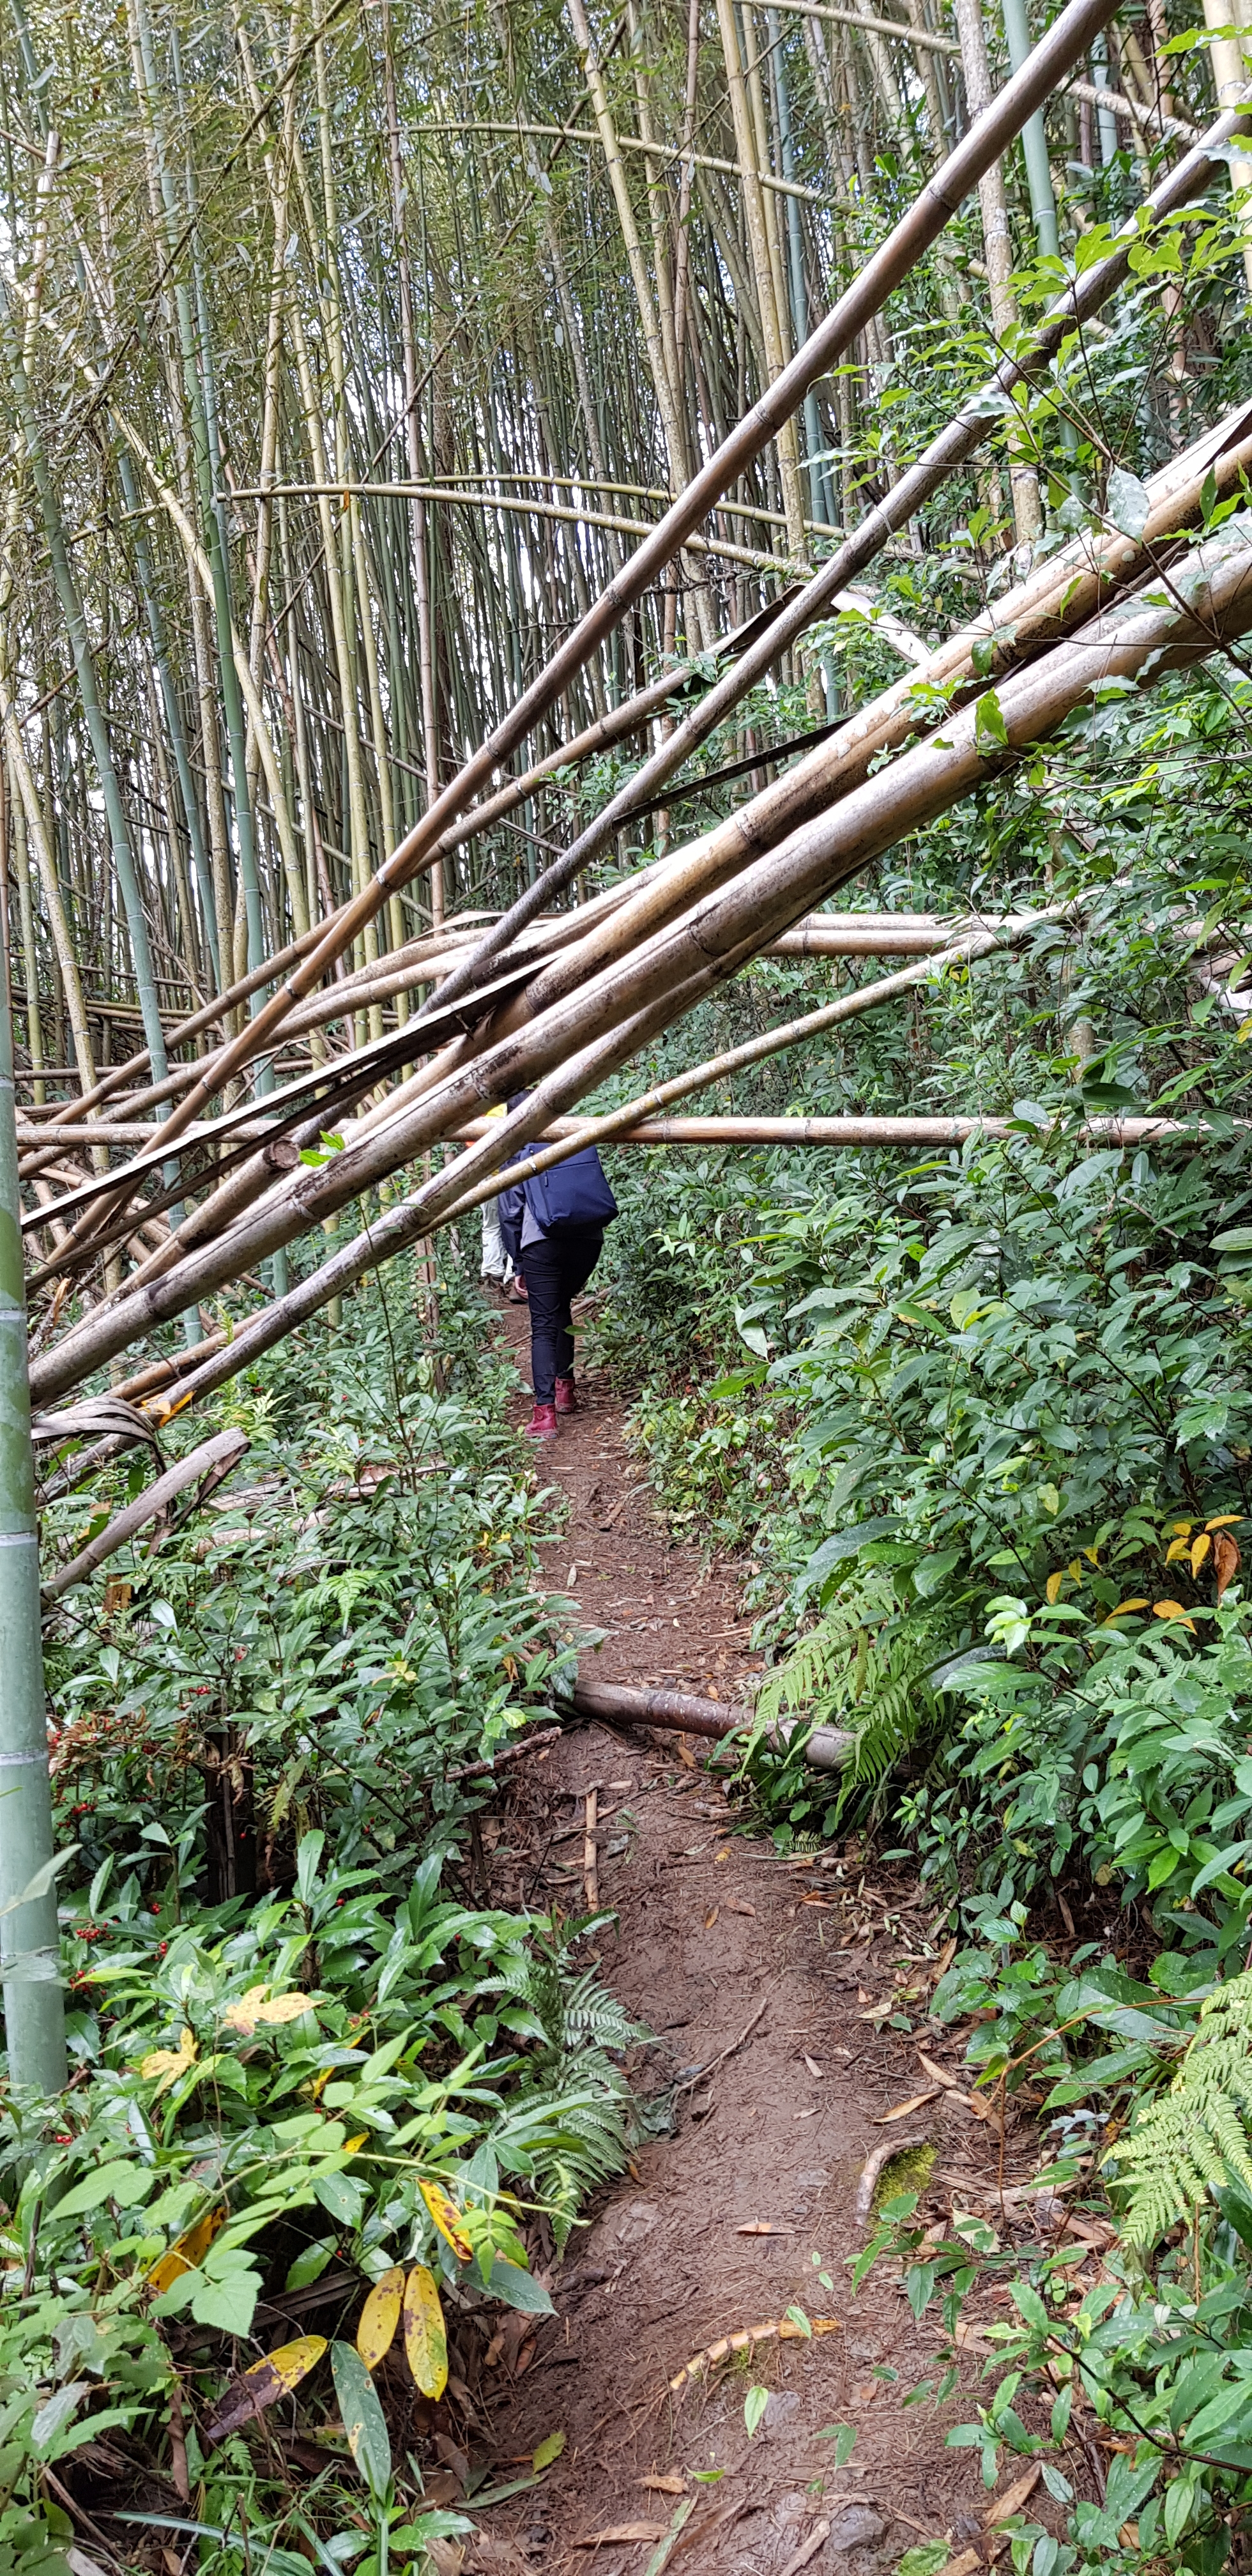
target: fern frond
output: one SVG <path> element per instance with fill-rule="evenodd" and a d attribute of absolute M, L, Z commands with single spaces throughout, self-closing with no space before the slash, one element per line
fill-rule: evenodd
<path fill-rule="evenodd" d="M 891 1613 L 892 1602 L 880 1578 L 868 1576 L 848 1593 L 841 1594 L 781 1664 L 765 1674 L 756 1701 L 756 1722 L 763 1728 L 784 1713 L 807 1712 L 815 1703 L 832 1712 L 857 1696 L 873 1636 Z"/>
<path fill-rule="evenodd" d="M 1122 2232 L 1131 2243 L 1151 2244 L 1179 2219 L 1187 2217 L 1215 2190 L 1235 2181 L 1252 2197 L 1252 2158 L 1245 2123 L 1252 2112 L 1252 1974 L 1245 1973 L 1226 1982 L 1201 2007 L 1199 2024 L 1167 2093 L 1158 2096 L 1142 2110 L 1131 2134 L 1112 2148 L 1107 2161 L 1121 2168 L 1117 2178 L 1131 2194 Z"/>
<path fill-rule="evenodd" d="M 875 1787 L 930 1721 L 935 1707 L 927 1678 L 937 1649 L 929 1620 L 900 1611 L 886 1582 L 869 1572 L 854 1589 L 840 1597 L 776 1670 L 766 1676 L 756 1700 L 755 1731 L 758 1737 L 784 1710 L 846 1727 L 854 1739 L 836 1803 L 840 1813 L 853 1793 Z"/>

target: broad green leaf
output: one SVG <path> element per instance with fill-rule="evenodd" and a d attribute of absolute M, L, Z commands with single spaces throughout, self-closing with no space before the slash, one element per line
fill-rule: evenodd
<path fill-rule="evenodd" d="M 91 2213 L 112 2199 L 121 2209 L 137 2206 L 148 2196 L 157 2178 L 155 2169 L 136 2162 L 112 2161 L 99 2167 L 56 2203 L 51 2216 L 61 2218 Z"/>
<path fill-rule="evenodd" d="M 760 2384 L 754 2384 L 747 2392 L 744 2403 L 744 2420 L 749 2437 L 754 2436 L 764 2416 L 769 2400 L 769 2390 Z"/>
<path fill-rule="evenodd" d="M 387 2491 L 392 2469 L 390 2443 L 381 2407 L 368 2370 L 354 2346 L 336 2340 L 331 2347 L 331 2362 L 337 2399 L 353 2459 L 372 2496 L 380 2499 Z"/>

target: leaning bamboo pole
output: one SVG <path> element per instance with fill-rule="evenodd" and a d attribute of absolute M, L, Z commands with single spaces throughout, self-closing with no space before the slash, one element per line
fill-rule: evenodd
<path fill-rule="evenodd" d="M 327 1165 L 286 1182 L 215 1241 L 177 1263 L 166 1275 L 100 1309 L 34 1364 L 32 1383 L 45 1403 L 162 1322 L 321 1222 L 484 1106 L 532 1084 L 532 1094 L 448 1172 L 438 1173 L 242 1331 L 239 1344 L 262 1350 L 370 1267 L 444 1222 L 449 1206 L 574 1103 L 615 1061 L 627 1061 L 653 1024 L 667 1025 L 898 839 L 947 810 L 1029 745 L 1047 737 L 1073 708 L 1109 679 L 1135 680 L 1196 662 L 1252 625 L 1252 521 L 1242 514 L 1186 557 L 1166 583 L 1156 580 L 1000 686 L 994 730 L 972 705 L 771 851 L 541 1020 L 490 1047 Z"/>
<path fill-rule="evenodd" d="M 913 737 L 925 720 L 923 688 L 932 707 L 985 687 L 987 662 L 995 680 L 1010 657 L 1015 664 L 1080 625 L 1111 591 L 1142 576 L 1153 563 L 1169 564 L 1182 542 L 1179 532 L 1202 515 L 1205 486 L 1210 476 L 1220 496 L 1238 491 L 1252 460 L 1252 407 L 1245 403 L 1149 483 L 1150 513 L 1141 537 L 1133 539 L 1114 529 L 1086 532 L 1052 555 L 1024 582 L 940 646 L 926 664 L 883 692 L 781 777 L 629 891 L 611 919 L 589 929 L 575 973 L 570 959 L 557 960 L 529 984 L 513 1018 L 538 1015 L 598 967 L 604 967 L 702 896 L 725 884 L 801 825 L 862 785 L 875 761 Z M 452 981 L 441 988 L 441 999 L 457 987 Z"/>
<path fill-rule="evenodd" d="M 1225 112 L 1196 149 L 1166 175 L 1102 260 L 1088 268 L 1050 309 L 1030 343 L 1003 362 L 988 384 L 978 390 L 807 584 L 800 589 L 763 636 L 750 646 L 586 828 L 544 878 L 548 898 L 599 857 L 636 806 L 656 794 L 807 626 L 839 604 L 850 583 L 933 494 L 940 484 L 982 444 L 1019 387 L 1043 370 L 1071 332 L 1094 314 L 1126 277 L 1130 257 L 1150 223 L 1166 220 L 1210 183 L 1220 165 L 1218 157 L 1245 120 Z M 450 982 L 445 997 L 459 988 Z"/>
<path fill-rule="evenodd" d="M 1071 0 L 1023 67 L 922 190 L 912 206 L 802 348 L 706 463 L 514 704 L 308 957 L 294 969 L 219 1059 L 213 1078 L 196 1086 L 171 1113 L 171 1123 L 190 1123 L 216 1088 L 264 1046 L 292 1008 L 317 983 L 433 849 L 436 842 L 559 698 L 631 605 L 637 601 L 802 401 L 809 386 L 836 361 L 945 226 L 954 210 L 1113 15 L 1116 0 Z M 509 936 L 548 900 L 531 889 L 509 921 Z"/>

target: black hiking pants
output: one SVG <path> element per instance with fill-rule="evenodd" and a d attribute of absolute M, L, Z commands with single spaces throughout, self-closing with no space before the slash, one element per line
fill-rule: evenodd
<path fill-rule="evenodd" d="M 571 1327 L 571 1302 L 589 1280 L 603 1247 L 603 1229 L 595 1226 L 564 1227 L 521 1248 L 520 1262 L 527 1289 L 530 1310 L 532 1379 L 535 1403 L 553 1404 L 556 1378 L 569 1376 L 573 1370 L 574 1345 Z"/>

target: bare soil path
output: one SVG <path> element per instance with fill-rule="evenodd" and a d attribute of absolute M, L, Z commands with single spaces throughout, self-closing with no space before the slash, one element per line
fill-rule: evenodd
<path fill-rule="evenodd" d="M 925 2018 L 943 1935 L 933 1902 L 905 1880 L 867 1879 L 854 1844 L 796 1862 L 738 1831 L 723 1785 L 668 1740 L 587 1726 L 526 1763 L 487 1830 L 493 1899 L 582 1907 L 584 1795 L 597 1788 L 599 1894 L 618 1924 L 599 1944 L 603 1976 L 655 2039 L 631 2053 L 630 2072 L 656 2130 L 550 2268 L 556 2320 L 513 2319 L 481 2382 L 482 2448 L 505 2478 L 550 2434 L 565 2433 L 566 2449 L 539 2489 L 492 2509 L 466 2567 L 504 2575 L 541 2565 L 547 2575 L 643 2576 L 653 2562 L 692 2576 L 797 2576 L 800 2567 L 881 2576 L 920 2537 L 991 2555 L 986 2501 L 967 2454 L 944 2449 L 947 2414 L 902 2404 L 941 2341 L 936 2311 L 916 2326 L 896 2281 L 877 2271 L 854 2300 L 846 2260 L 863 2239 L 853 2211 L 858 2178 L 893 2106 L 930 2095 L 895 2131 L 934 2141 L 933 2211 L 996 2206 L 1000 2140 L 919 2066 L 919 2047 L 956 2079 L 967 2033 L 946 2034 Z M 595 1374 L 583 1381 L 584 1409 L 539 1461 L 568 1502 L 568 1525 L 546 1568 L 606 1636 L 591 1668 L 603 1677 L 740 1696 L 752 1662 L 735 1566 L 670 1546 L 626 1457 L 620 1398 Z M 839 2330 L 759 2343 L 673 2391 L 676 2375 L 717 2339 L 784 2318 L 793 2306 Z M 1007 2138 L 1005 2180 L 1034 2168 L 1034 2135 Z M 855 2451 L 839 2471 L 823 2427 L 855 2425 Z M 754 2382 L 771 2391 L 762 2424 L 749 2440 L 744 2399 Z M 504 1324 L 525 1368 L 525 1310 L 508 1310 Z"/>

